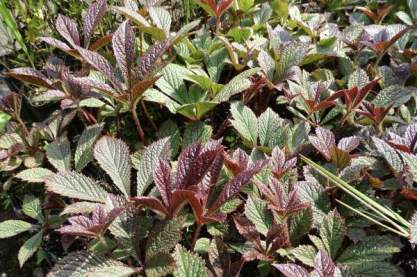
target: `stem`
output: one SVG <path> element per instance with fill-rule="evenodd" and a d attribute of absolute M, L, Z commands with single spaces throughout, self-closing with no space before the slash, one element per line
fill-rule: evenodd
<path fill-rule="evenodd" d="M 145 116 L 148 120 L 155 131 L 158 131 L 158 129 L 155 123 L 152 119 L 148 111 L 144 102 L 145 101 L 141 101 L 141 106 L 144 112 Z"/>
<path fill-rule="evenodd" d="M 98 237 L 99 240 L 102 245 L 107 249 L 109 248 L 109 247 L 106 240 L 105 240 L 104 236 L 100 234 Z"/>
<path fill-rule="evenodd" d="M 143 130 L 137 114 L 136 109 L 134 106 L 133 108 L 131 108 L 132 117 L 133 117 L 136 127 L 139 139 L 140 139 L 140 141 L 144 142 L 145 139 Z"/>
<path fill-rule="evenodd" d="M 220 34 L 221 22 L 220 18 L 218 17 L 216 17 L 216 21 L 215 32 L 216 34 Z"/>
<path fill-rule="evenodd" d="M 202 225 L 202 224 L 197 223 L 195 232 L 194 232 L 191 246 L 191 250 L 194 250 L 195 245 L 198 238 L 199 237 Z"/>

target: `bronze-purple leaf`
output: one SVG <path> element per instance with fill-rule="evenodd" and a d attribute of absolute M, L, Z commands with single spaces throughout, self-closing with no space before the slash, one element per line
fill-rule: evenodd
<path fill-rule="evenodd" d="M 172 193 L 171 190 L 171 181 L 172 183 L 171 174 L 171 167 L 170 167 L 168 162 L 164 160 L 159 160 L 153 173 L 153 178 L 156 185 L 161 195 L 163 202 L 168 208 L 171 204 Z"/>
<path fill-rule="evenodd" d="M 105 209 L 102 205 L 99 205 L 92 213 L 91 217 L 82 215 L 70 217 L 68 220 L 70 224 L 64 226 L 57 230 L 62 234 L 71 235 L 85 236 L 90 237 L 94 237 L 104 233 L 105 231 L 112 222 L 117 217 L 123 212 L 124 208 L 116 208 L 109 211 Z"/>
<path fill-rule="evenodd" d="M 358 147 L 360 143 L 360 139 L 359 138 L 355 136 L 351 136 L 351 137 L 342 138 L 338 143 L 337 148 L 338 148 L 345 151 L 349 153 L 351 152 Z"/>
<path fill-rule="evenodd" d="M 316 130 L 316 136 L 310 136 L 308 137 L 310 142 L 327 160 L 331 160 L 330 150 L 335 147 L 335 138 L 333 134 L 330 130 L 321 127 L 317 127 Z"/>
<path fill-rule="evenodd" d="M 76 24 L 74 21 L 67 17 L 63 15 L 59 14 L 56 21 L 56 28 L 60 35 L 67 40 L 67 42 L 75 48 L 80 45 L 80 40 L 79 35 Z"/>
<path fill-rule="evenodd" d="M 77 48 L 77 49 L 83 58 L 94 68 L 100 72 L 107 77 L 108 80 L 119 90 L 121 90 L 121 86 L 120 81 L 119 81 L 114 73 L 114 69 L 113 67 L 104 57 L 97 53 L 80 47 Z"/>
<path fill-rule="evenodd" d="M 158 60 L 165 52 L 168 48 L 169 44 L 169 40 L 167 40 L 160 42 L 156 43 L 148 49 L 144 55 L 140 58 L 140 61 L 136 69 L 136 80 L 138 81 L 143 80 L 150 71 L 154 66 Z"/>
<path fill-rule="evenodd" d="M 84 47 L 86 47 L 87 48 L 90 42 L 91 37 L 94 31 L 94 30 L 99 22 L 103 17 L 107 9 L 107 4 L 106 0 L 97 0 L 96 2 L 91 5 L 90 6 L 83 17 L 83 25 L 84 43 Z"/>
<path fill-rule="evenodd" d="M 17 68 L 13 69 L 8 72 L 5 73 L 6 76 L 15 78 L 16 79 L 26 82 L 34 84 L 40 86 L 48 88 L 53 89 L 52 82 L 44 75 L 39 71 L 32 68 L 26 67 L 22 67 L 24 68 Z"/>
<path fill-rule="evenodd" d="M 134 60 L 134 32 L 128 21 L 126 19 L 119 27 L 114 34 L 112 38 L 112 42 L 114 54 L 118 65 L 124 77 L 126 83 L 130 83 L 131 78 L 131 74 L 132 64 Z"/>
<path fill-rule="evenodd" d="M 289 264 L 273 264 L 273 266 L 277 269 L 286 277 L 309 277 L 309 272 L 303 267 L 295 264 L 291 264 L 287 263 Z"/>
<path fill-rule="evenodd" d="M 247 218 L 240 216 L 234 216 L 233 218 L 235 225 L 236 228 L 240 234 L 241 235 L 247 240 L 251 242 L 256 242 L 254 241 L 260 242 L 260 236 L 256 229 L 255 225 L 252 224 Z"/>
<path fill-rule="evenodd" d="M 333 277 L 336 270 L 336 266 L 334 262 L 332 260 L 324 251 L 320 250 L 317 254 L 314 261 L 315 269 L 314 271 L 318 277 Z"/>
<path fill-rule="evenodd" d="M 246 152 L 239 148 L 233 152 L 232 156 L 231 157 L 228 153 L 224 155 L 225 159 L 225 166 L 231 171 L 233 175 L 236 175 L 243 171 L 248 166 L 249 162 L 249 156 Z"/>
<path fill-rule="evenodd" d="M 63 51 L 66 52 L 71 50 L 71 48 L 65 43 L 57 39 L 50 37 L 40 37 L 39 39 L 44 42 Z"/>

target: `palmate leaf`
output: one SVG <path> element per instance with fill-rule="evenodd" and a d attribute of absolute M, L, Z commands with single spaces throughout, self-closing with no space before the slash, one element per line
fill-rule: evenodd
<path fill-rule="evenodd" d="M 89 201 L 105 203 L 108 192 L 101 186 L 93 180 L 79 173 L 73 172 L 62 172 L 54 175 L 48 178 L 45 183 L 48 190 L 66 197 L 75 198 Z"/>
<path fill-rule="evenodd" d="M 99 139 L 94 148 L 94 156 L 100 165 L 106 172 L 111 178 L 114 183 L 121 192 L 126 196 L 130 195 L 131 175 L 131 163 L 129 149 L 127 145 L 121 140 L 106 136 Z"/>
<path fill-rule="evenodd" d="M 131 75 L 132 65 L 134 61 L 134 53 L 135 55 L 134 45 L 135 41 L 134 32 L 128 21 L 126 19 L 119 27 L 114 34 L 112 38 L 112 42 L 114 54 L 118 65 L 124 77 L 126 83 L 129 83 L 131 79 Z"/>
<path fill-rule="evenodd" d="M 253 112 L 249 107 L 243 105 L 239 102 L 236 102 L 231 105 L 231 113 L 233 117 L 233 120 L 231 120 L 231 123 L 236 130 L 237 130 L 244 140 L 251 143 L 252 146 L 256 146 L 258 137 L 258 124 L 256 116 Z"/>
<path fill-rule="evenodd" d="M 108 258 L 100 256 L 84 251 L 77 252 L 73 252 L 58 261 L 52 269 L 47 275 L 49 277 L 73 277 L 90 276 L 113 277 L 118 277 L 129 276 L 137 271 L 139 269 L 130 267 L 118 261 Z"/>
<path fill-rule="evenodd" d="M 204 260 L 197 255 L 190 252 L 185 249 L 180 245 L 177 245 L 175 249 L 174 256 L 177 268 L 174 274 L 175 276 L 186 277 L 200 277 L 208 276 L 207 271 Z"/>
<path fill-rule="evenodd" d="M 22 267 L 25 262 L 37 251 L 41 244 L 43 236 L 43 232 L 38 232 L 26 241 L 25 242 L 20 248 L 18 254 L 18 258 L 20 267 Z"/>
<path fill-rule="evenodd" d="M 48 146 L 46 154 L 47 157 L 49 162 L 59 171 L 67 171 L 71 169 L 71 153 L 70 144 L 67 138 L 60 138 L 48 145 Z"/>
<path fill-rule="evenodd" d="M 24 181 L 35 183 L 43 183 L 47 178 L 55 173 L 50 170 L 45 168 L 36 167 L 38 168 L 32 168 L 23 170 L 18 173 L 15 177 Z"/>
<path fill-rule="evenodd" d="M 87 164 L 93 160 L 93 147 L 94 143 L 102 131 L 105 123 L 101 123 L 89 126 L 84 130 L 79 139 L 77 145 L 74 158 L 75 168 L 77 171 L 81 171 Z"/>
<path fill-rule="evenodd" d="M 161 159 L 165 160 L 169 160 L 171 156 L 170 139 L 168 136 L 155 142 L 148 146 L 145 150 L 143 154 L 138 167 L 137 176 L 137 195 L 141 196 L 144 194 L 148 187 L 152 182 L 152 176 L 158 161 Z"/>
<path fill-rule="evenodd" d="M 90 6 L 86 12 L 83 17 L 83 25 L 84 43 L 84 47 L 88 47 L 91 37 L 98 23 L 100 22 L 104 15 L 107 9 L 107 1 L 105 0 L 97 0 L 96 2 L 91 5 Z"/>
<path fill-rule="evenodd" d="M 19 220 L 5 220 L 7 221 L 0 222 L 0 239 L 11 237 L 21 233 L 29 230 L 32 226 L 33 225 L 25 221 Z"/>

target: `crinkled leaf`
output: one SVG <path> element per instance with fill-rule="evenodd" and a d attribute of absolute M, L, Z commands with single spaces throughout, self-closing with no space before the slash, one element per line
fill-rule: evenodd
<path fill-rule="evenodd" d="M 335 264 L 329 256 L 323 251 L 319 251 L 316 256 L 315 259 L 315 264 L 314 268 L 315 268 L 314 272 L 316 273 L 317 277 L 330 277 L 334 276 L 336 270 L 336 266 Z"/>
<path fill-rule="evenodd" d="M 257 145 L 258 131 L 258 127 L 257 120 L 256 116 L 250 108 L 246 106 L 239 102 L 236 102 L 231 105 L 231 113 L 234 119 L 231 122 L 233 126 L 246 141 L 251 143 L 253 146 Z"/>
<path fill-rule="evenodd" d="M 173 219 L 175 220 L 161 221 L 156 222 L 152 229 L 151 228 L 150 234 L 147 241 L 146 250 L 146 258 L 148 259 L 155 255 L 159 253 L 169 253 L 175 246 L 181 238 L 181 226 L 178 220 Z"/>
<path fill-rule="evenodd" d="M 149 7 L 148 11 L 149 15 L 156 26 L 161 29 L 168 35 L 170 30 L 171 24 L 171 17 L 169 12 L 165 9 L 161 7 Z"/>
<path fill-rule="evenodd" d="M 257 231 L 262 234 L 266 236 L 268 232 L 272 225 L 272 215 L 267 208 L 266 202 L 265 202 L 254 194 L 248 197 L 245 206 L 245 214 L 248 219 L 255 225 Z"/>
<path fill-rule="evenodd" d="M 118 277 L 129 276 L 138 271 L 138 270 L 113 259 L 104 257 L 84 251 L 77 252 L 72 252 L 57 262 L 50 272 L 46 275 L 49 277 L 73 277 L 90 276 L 113 277 Z"/>
<path fill-rule="evenodd" d="M 353 72 L 352 73 L 349 77 L 348 84 L 348 88 L 351 88 L 356 87 L 360 89 L 368 84 L 370 80 L 367 74 L 363 69 L 359 68 Z"/>
<path fill-rule="evenodd" d="M 314 246 L 310 245 L 299 245 L 299 246 L 290 250 L 290 254 L 307 266 L 314 267 L 314 262 L 317 252 L 316 248 Z"/>
<path fill-rule="evenodd" d="M 161 58 L 167 49 L 169 45 L 169 41 L 168 40 L 164 40 L 164 41 L 153 44 L 140 59 L 138 66 L 136 68 L 136 78 L 139 80 L 143 80 L 145 77 L 155 65 L 159 58 Z"/>
<path fill-rule="evenodd" d="M 229 100 L 232 96 L 242 92 L 250 87 L 252 83 L 249 78 L 259 72 L 260 68 L 253 68 L 242 72 L 237 75 L 224 86 L 215 97 L 214 100 L 216 102 L 225 102 Z"/>
<path fill-rule="evenodd" d="M 70 144 L 67 138 L 61 138 L 56 140 L 48 145 L 46 154 L 49 162 L 59 171 L 67 171 L 71 169 L 71 153 Z"/>
<path fill-rule="evenodd" d="M 77 143 L 77 147 L 75 153 L 74 162 L 75 160 L 75 169 L 80 172 L 87 164 L 93 160 L 93 147 L 94 143 L 102 131 L 105 124 L 101 123 L 99 124 L 91 125 L 86 128 L 81 135 Z"/>
<path fill-rule="evenodd" d="M 341 246 L 343 241 L 346 234 L 346 226 L 343 219 L 337 211 L 332 211 L 324 217 L 322 223 L 320 227 L 320 236 L 323 242 L 325 248 L 327 252 L 331 257 L 335 258 Z"/>
<path fill-rule="evenodd" d="M 103 17 L 107 9 L 107 1 L 105 0 L 97 0 L 95 3 L 91 4 L 87 11 L 86 12 L 83 17 L 83 25 L 84 43 L 84 47 L 88 46 L 92 35 L 93 35 L 94 30 Z"/>
<path fill-rule="evenodd" d="M 125 20 L 119 27 L 113 35 L 112 42 L 114 53 L 118 66 L 122 73 L 124 77 L 126 83 L 129 83 L 131 79 L 131 75 L 132 65 L 134 61 L 135 57 L 134 56 L 135 52 L 134 47 L 134 38 L 135 40 L 133 28 L 130 26 L 129 21 Z"/>
<path fill-rule="evenodd" d="M 416 95 L 416 90 L 415 88 L 405 87 L 398 85 L 392 85 L 381 90 L 378 94 L 373 101 L 373 103 L 377 106 L 386 107 L 392 105 L 394 106 L 392 107 L 398 107 L 408 102 L 411 97 Z"/>
<path fill-rule="evenodd" d="M 105 136 L 98 140 L 94 148 L 94 156 L 100 165 L 106 172 L 111 178 L 114 183 L 121 192 L 126 196 L 130 195 L 131 175 L 131 163 L 129 149 L 127 145 L 123 141 L 111 137 Z"/>
<path fill-rule="evenodd" d="M 322 186 L 319 182 L 300 182 L 297 187 L 298 187 L 299 196 L 301 201 L 311 204 L 312 209 L 313 213 L 313 217 L 314 225 L 318 227 L 322 223 L 322 219 L 330 210 L 330 201 L 327 195 Z"/>
<path fill-rule="evenodd" d="M 203 123 L 204 122 L 199 121 L 197 122 L 192 122 L 187 125 L 183 135 L 182 148 L 184 148 L 193 143 L 197 141 L 202 141 L 200 142 L 205 143 L 209 141 L 212 136 L 213 130 L 211 126 Z"/>
<path fill-rule="evenodd" d="M 44 75 L 39 71 L 35 69 L 27 67 L 23 67 L 21 68 L 16 68 L 9 71 L 4 74 L 8 77 L 11 77 L 17 79 L 21 81 L 26 82 L 33 84 L 51 89 L 53 89 L 51 81 L 47 79 L 45 75 Z"/>
<path fill-rule="evenodd" d="M 59 14 L 57 19 L 56 22 L 56 28 L 60 35 L 68 41 L 68 43 L 74 47 L 80 46 L 80 40 L 79 35 L 76 24 L 73 20 L 63 15 Z"/>
<path fill-rule="evenodd" d="M 273 266 L 277 269 L 286 277 L 309 277 L 309 272 L 304 268 L 298 265 L 294 264 L 273 264 Z"/>
<path fill-rule="evenodd" d="M 376 137 L 372 137 L 372 140 L 377 150 L 383 157 L 393 170 L 397 173 L 402 172 L 403 168 L 403 165 L 400 157 L 393 147 L 392 148 L 389 144 L 382 140 Z"/>
<path fill-rule="evenodd" d="M 38 168 L 32 168 L 23 170 L 18 173 L 15 177 L 28 182 L 39 183 L 43 183 L 47 178 L 55 173 L 50 170 L 45 168 L 41 168 L 37 167 Z"/>
<path fill-rule="evenodd" d="M 176 261 L 177 268 L 175 272 L 175 276 L 186 277 L 202 276 L 201 277 L 207 276 L 207 270 L 205 267 L 205 263 L 203 259 L 197 255 L 190 252 L 185 249 L 180 245 L 177 245 L 175 249 L 174 255 L 175 263 Z"/>
<path fill-rule="evenodd" d="M 152 176 L 156 166 L 159 159 L 169 160 L 171 155 L 170 142 L 170 138 L 168 137 L 159 140 L 153 143 L 146 148 L 143 154 L 138 167 L 137 176 L 137 195 L 143 195 L 148 187 L 152 181 Z"/>
<path fill-rule="evenodd" d="M 269 108 L 259 116 L 258 121 L 258 126 L 259 140 L 261 145 L 266 146 L 271 148 L 277 145 L 281 138 L 282 134 L 285 130 L 282 127 L 282 120 L 276 112 Z"/>
<path fill-rule="evenodd" d="M 93 180 L 79 173 L 75 172 L 60 172 L 48 178 L 45 183 L 48 190 L 50 191 L 67 197 L 96 202 L 100 202 L 105 203 L 108 192 L 101 186 Z"/>

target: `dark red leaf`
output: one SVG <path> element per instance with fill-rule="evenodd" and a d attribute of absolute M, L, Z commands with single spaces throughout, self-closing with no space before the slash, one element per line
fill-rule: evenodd
<path fill-rule="evenodd" d="M 130 83 L 131 75 L 132 65 L 134 61 L 134 32 L 128 21 L 126 19 L 119 27 L 114 34 L 112 40 L 114 54 L 118 65 L 124 77 L 126 84 Z"/>
<path fill-rule="evenodd" d="M 51 89 L 53 89 L 52 82 L 45 77 L 42 73 L 37 70 L 28 67 L 25 67 L 21 68 L 17 68 L 13 69 L 8 72 L 4 74 L 8 77 L 12 77 L 19 80 L 37 85 Z"/>
<path fill-rule="evenodd" d="M 153 178 L 156 185 L 157 186 L 160 193 L 165 206 L 169 207 L 171 204 L 172 193 L 171 190 L 171 185 L 172 181 L 171 176 L 171 168 L 168 162 L 164 160 L 159 160 L 157 164 L 153 173 Z"/>
<path fill-rule="evenodd" d="M 93 34 L 94 30 L 99 22 L 103 17 L 107 9 L 107 5 L 106 0 L 97 0 L 96 2 L 91 5 L 90 6 L 83 17 L 83 21 L 84 47 L 88 48 L 92 34 Z"/>
<path fill-rule="evenodd" d="M 140 58 L 140 62 L 136 68 L 136 80 L 138 81 L 143 80 L 150 71 L 155 65 L 159 58 L 163 57 L 162 56 L 168 48 L 169 46 L 169 40 L 166 40 L 155 44 L 148 49 L 144 55 Z"/>
<path fill-rule="evenodd" d="M 253 242 L 260 242 L 260 236 L 256 229 L 255 225 L 252 224 L 247 218 L 240 216 L 234 216 L 233 218 L 236 228 L 241 235 L 248 241 Z"/>
<path fill-rule="evenodd" d="M 145 207 L 149 208 L 155 212 L 164 216 L 169 215 L 169 211 L 168 210 L 159 199 L 153 197 L 141 196 L 131 197 L 130 199 L 137 208 Z"/>
<path fill-rule="evenodd" d="M 74 21 L 67 17 L 63 15 L 59 14 L 57 19 L 56 22 L 56 28 L 60 35 L 67 40 L 67 42 L 75 48 L 80 45 L 80 40 L 79 35 L 76 24 Z"/>

